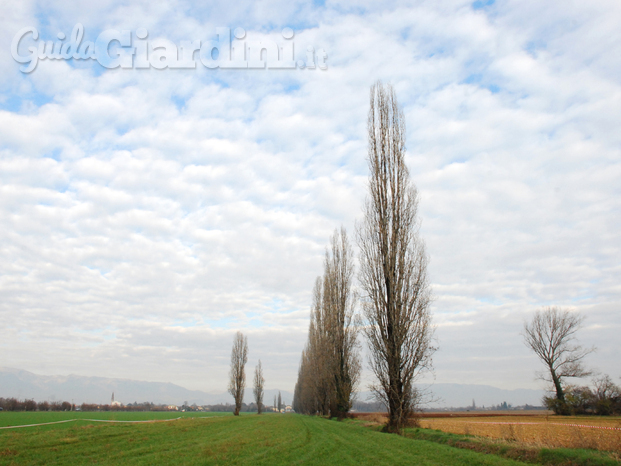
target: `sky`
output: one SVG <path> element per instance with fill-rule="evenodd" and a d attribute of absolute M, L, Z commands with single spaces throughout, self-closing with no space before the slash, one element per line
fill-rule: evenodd
<path fill-rule="evenodd" d="M 621 292 L 621 5 L 618 1 L 523 0 L 375 2 L 239 1 L 235 2 L 145 1 L 5 0 L 0 19 L 0 364 L 45 375 L 85 375 L 175 383 L 184 387 L 218 393 L 226 390 L 232 338 L 239 329 L 249 338 L 249 372 L 262 360 L 267 387 L 293 391 L 308 328 L 312 288 L 333 230 L 344 225 L 352 239 L 362 212 L 368 178 L 366 128 L 370 86 L 377 80 L 393 84 L 407 124 L 407 164 L 420 196 L 421 235 L 427 246 L 437 353 L 426 382 L 484 384 L 506 389 L 546 387 L 535 375 L 541 364 L 523 343 L 522 326 L 539 308 L 555 305 L 581 313 L 586 318 L 577 338 L 585 347 L 597 346 L 586 365 L 620 383 L 619 347 Z M 214 42 L 217 28 L 244 29 L 243 45 L 272 40 L 282 48 L 292 43 L 296 60 L 306 60 L 307 47 L 315 48 L 316 68 L 246 69 L 207 68 L 196 53 L 194 69 L 106 68 L 94 60 L 39 60 L 36 69 L 24 74 L 12 56 L 11 45 L 20 29 L 36 28 L 40 41 L 57 41 L 59 32 L 68 37 L 77 23 L 84 25 L 84 41 L 94 41 L 104 30 L 130 31 L 135 46 L 139 29 L 147 29 L 149 43 Z M 35 42 L 31 33 L 21 41 L 20 55 Z M 373 379 L 366 364 L 361 391 Z M 283 37 L 285 27 L 294 30 L 291 40 Z M 317 66 L 323 49 L 327 68 Z"/>

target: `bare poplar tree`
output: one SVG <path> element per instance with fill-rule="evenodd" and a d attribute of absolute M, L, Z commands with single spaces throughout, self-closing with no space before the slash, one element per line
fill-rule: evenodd
<path fill-rule="evenodd" d="M 329 415 L 340 418 L 345 417 L 351 408 L 355 389 L 359 380 L 361 369 L 357 336 L 359 327 L 354 320 L 355 295 L 352 290 L 353 270 L 353 252 L 347 238 L 346 230 L 342 228 L 331 237 L 330 248 L 326 251 L 323 276 L 316 279 L 310 318 L 308 342 L 302 354 L 296 387 L 294 394 L 294 409 L 299 413 Z"/>
<path fill-rule="evenodd" d="M 294 396 L 294 404 L 296 412 L 307 414 L 328 414 L 333 384 L 333 379 L 329 366 L 328 336 L 326 328 L 326 320 L 323 309 L 323 281 L 321 277 L 317 277 L 313 293 L 313 301 L 311 309 L 308 341 L 302 354 Z"/>
<path fill-rule="evenodd" d="M 583 364 L 583 358 L 594 350 L 594 348 L 583 349 L 576 341 L 575 334 L 581 327 L 584 317 L 572 312 L 555 307 L 548 307 L 535 313 L 530 323 L 525 323 L 523 334 L 526 345 L 533 350 L 546 367 L 546 375 L 540 376 L 545 380 L 551 383 L 554 387 L 557 403 L 555 410 L 560 414 L 569 414 L 565 407 L 565 397 L 563 383 L 564 378 L 578 378 L 591 375 L 591 371 L 586 370 Z"/>
<path fill-rule="evenodd" d="M 308 351 L 308 344 L 302 353 L 298 375 L 298 379 L 294 391 L 293 408 L 297 413 L 313 415 L 317 413 L 317 408 L 315 396 L 315 387 L 314 382 L 311 378 L 311 362 Z"/>
<path fill-rule="evenodd" d="M 333 381 L 329 356 L 328 339 L 328 322 L 326 314 L 324 311 L 324 294 L 323 279 L 317 276 L 313 293 L 313 305 L 311 313 L 311 322 L 309 328 L 309 334 L 308 353 L 310 365 L 310 380 L 313 385 L 313 395 L 315 399 L 314 403 L 316 408 L 315 413 L 326 415 L 329 413 L 330 401 L 333 385 Z"/>
<path fill-rule="evenodd" d="M 256 404 L 257 404 L 258 414 L 262 413 L 263 400 L 265 379 L 264 379 L 262 370 L 261 361 L 259 360 L 258 364 L 255 369 L 254 380 L 254 386 L 253 390 Z"/>
<path fill-rule="evenodd" d="M 368 121 L 368 162 L 370 170 L 369 193 L 364 206 L 364 220 L 357 227 L 357 235 L 360 252 L 360 282 L 363 292 L 363 312 L 368 324 L 364 328 L 370 351 L 370 365 L 378 382 L 371 387 L 378 399 L 389 407 L 388 431 L 398 431 L 408 423 L 408 418 L 415 413 L 420 398 L 413 382 L 421 372 L 431 368 L 433 351 L 430 306 L 430 291 L 427 275 L 427 255 L 419 231 L 417 190 L 410 180 L 405 161 L 405 119 L 392 87 L 378 82 L 371 87 Z"/>
<path fill-rule="evenodd" d="M 246 379 L 245 372 L 245 365 L 247 362 L 248 347 L 247 342 L 247 338 L 239 331 L 235 334 L 231 355 L 230 379 L 228 391 L 234 397 L 235 403 L 235 408 L 234 415 L 239 415 L 243 400 Z"/>
<path fill-rule="evenodd" d="M 361 369 L 357 339 L 358 327 L 354 321 L 355 297 L 352 290 L 352 283 L 354 270 L 353 261 L 353 252 L 348 240 L 346 231 L 342 226 L 340 232 L 337 229 L 331 239 L 331 248 L 326 253 L 323 284 L 323 312 L 326 323 L 326 347 L 328 351 L 328 360 L 325 368 L 329 373 L 332 384 L 332 393 L 330 399 L 330 416 L 342 418 L 350 411 L 353 401 L 353 394 L 359 379 Z"/>

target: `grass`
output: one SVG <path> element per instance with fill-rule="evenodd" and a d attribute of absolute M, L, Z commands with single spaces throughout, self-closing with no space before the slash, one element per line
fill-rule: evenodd
<path fill-rule="evenodd" d="M 525 463 L 478 452 L 459 449 L 426 440 L 415 440 L 395 435 L 384 434 L 356 423 L 331 421 L 321 418 L 290 414 L 285 415 L 275 414 L 233 416 L 226 414 L 181 419 L 170 422 L 135 424 L 111 424 L 82 421 L 57 425 L 7 430 L 0 430 L 0 465 L 22 465 L 127 464 L 134 465 L 171 464 L 193 465 L 228 464 L 401 464 L 434 465 L 517 465 Z M 65 414 L 65 418 L 88 417 L 103 419 L 103 415 L 125 420 L 148 417 L 153 418 L 154 413 L 0 413 L 0 424 L 26 424 L 36 420 L 46 422 L 54 416 L 57 421 Z M 178 413 L 155 413 L 159 416 L 170 414 L 177 418 Z"/>

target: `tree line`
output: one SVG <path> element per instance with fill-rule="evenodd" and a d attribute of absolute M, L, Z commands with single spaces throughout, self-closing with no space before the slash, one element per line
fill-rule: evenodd
<path fill-rule="evenodd" d="M 68 411 L 75 409 L 75 405 L 65 401 L 62 402 L 58 401 L 51 402 L 45 401 L 41 402 L 37 402 L 31 399 L 23 400 L 19 400 L 15 398 L 4 398 L 0 397 L 0 408 L 5 411 Z"/>
<path fill-rule="evenodd" d="M 353 272 L 353 252 L 348 240 L 346 230 L 342 228 L 331 237 L 331 249 L 325 255 L 323 276 L 317 278 L 314 289 L 308 341 L 302 354 L 297 382 L 294 392 L 293 410 L 305 414 L 321 414 L 341 418 L 345 417 L 351 408 L 354 394 L 361 372 L 361 364 L 357 339 L 359 327 L 354 320 L 355 297 L 352 290 Z"/>
<path fill-rule="evenodd" d="M 412 422 L 420 403 L 420 395 L 413 382 L 425 371 L 431 369 L 434 350 L 430 308 L 431 294 L 427 274 L 428 257 L 419 230 L 417 189 L 411 181 L 405 161 L 405 119 L 393 88 L 378 81 L 370 89 L 370 106 L 367 123 L 368 141 L 367 161 L 369 168 L 368 193 L 363 207 L 364 219 L 356 227 L 360 269 L 357 275 L 361 293 L 360 300 L 352 289 L 354 273 L 352 251 L 343 228 L 333 235 L 324 262 L 324 274 L 315 282 L 308 341 L 302 353 L 294 397 L 294 409 L 302 413 L 327 415 L 343 418 L 350 411 L 361 367 L 357 334 L 362 329 L 370 352 L 370 366 L 376 381 L 371 387 L 376 399 L 388 408 L 387 431 L 396 432 Z M 356 318 L 354 311 L 357 302 L 361 308 L 360 318 Z"/>
<path fill-rule="evenodd" d="M 15 398 L 0 398 L 0 408 L 5 411 L 74 411 L 78 410 L 85 411 L 168 411 L 167 405 L 158 405 L 148 402 L 125 405 L 113 405 L 105 404 L 83 403 L 78 405 L 70 403 L 66 401 L 55 401 L 51 402 L 45 401 L 37 402 L 31 399 L 23 400 L 19 400 Z"/>
<path fill-rule="evenodd" d="M 73 404 L 66 401 L 61 401 L 49 402 L 47 401 L 37 402 L 31 399 L 21 400 L 14 398 L 4 398 L 0 397 L 0 409 L 4 411 L 78 411 L 100 412 L 117 411 L 130 412 L 134 411 L 138 412 L 151 411 L 170 411 L 168 405 L 149 402 L 138 403 L 138 402 L 122 405 L 99 404 L 91 403 Z M 246 404 L 242 402 L 239 408 L 234 404 L 225 404 L 205 405 L 201 407 L 194 405 L 190 406 L 184 405 L 180 407 L 186 411 L 196 411 L 203 409 L 212 412 L 233 412 L 237 409 L 241 412 L 259 412 L 258 405 L 254 402 Z M 278 412 L 286 407 L 282 400 L 280 392 L 275 398 L 273 407 L 261 404 L 261 412 L 270 411 Z"/>

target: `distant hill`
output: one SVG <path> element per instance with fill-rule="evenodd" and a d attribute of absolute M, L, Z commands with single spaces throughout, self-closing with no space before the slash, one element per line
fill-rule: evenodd
<path fill-rule="evenodd" d="M 87 403 L 110 404 L 112 391 L 116 400 L 126 404 L 136 402 L 152 402 L 158 404 L 170 404 L 181 405 L 185 400 L 190 404 L 204 405 L 223 403 L 234 403 L 231 395 L 225 392 L 217 394 L 187 389 L 171 383 L 161 383 L 99 377 L 87 377 L 74 375 L 62 376 L 43 376 L 22 370 L 7 368 L 0 368 L 0 397 L 13 397 L 21 399 L 33 399 L 37 401 L 72 401 L 76 404 Z M 506 402 L 515 406 L 527 404 L 535 406 L 541 405 L 541 400 L 544 394 L 543 390 L 522 389 L 506 390 L 486 385 L 450 384 L 439 383 L 426 387 L 434 401 L 429 403 L 428 407 L 464 407 L 472 405 L 473 398 L 477 407 L 497 405 Z M 272 406 L 274 395 L 278 394 L 278 389 L 265 390 L 264 403 Z M 284 404 L 291 404 L 293 396 L 291 392 L 281 390 Z M 247 404 L 253 401 L 252 387 L 247 387 L 244 400 Z M 358 401 L 367 401 L 370 397 L 370 392 L 362 392 L 358 394 Z"/>
<path fill-rule="evenodd" d="M 62 376 L 41 376 L 27 371 L 9 368 L 0 368 L 0 397 L 14 397 L 20 399 L 33 399 L 37 401 L 72 401 L 76 404 L 89 403 L 96 403 L 101 404 L 110 403 L 112 393 L 115 392 L 115 400 L 126 404 L 136 402 L 152 402 L 158 404 L 168 404 L 181 405 L 185 400 L 190 404 L 202 405 L 224 403 L 233 403 L 233 399 L 229 393 L 211 394 L 203 391 L 189 390 L 171 383 L 161 383 L 99 377 L 87 377 L 74 375 Z M 278 394 L 278 389 L 265 390 L 264 403 L 272 406 L 274 395 Z M 292 401 L 292 393 L 285 391 L 281 391 L 283 402 L 290 405 Z M 253 400 L 252 389 L 248 388 L 246 392 L 244 401 L 248 403 Z"/>

